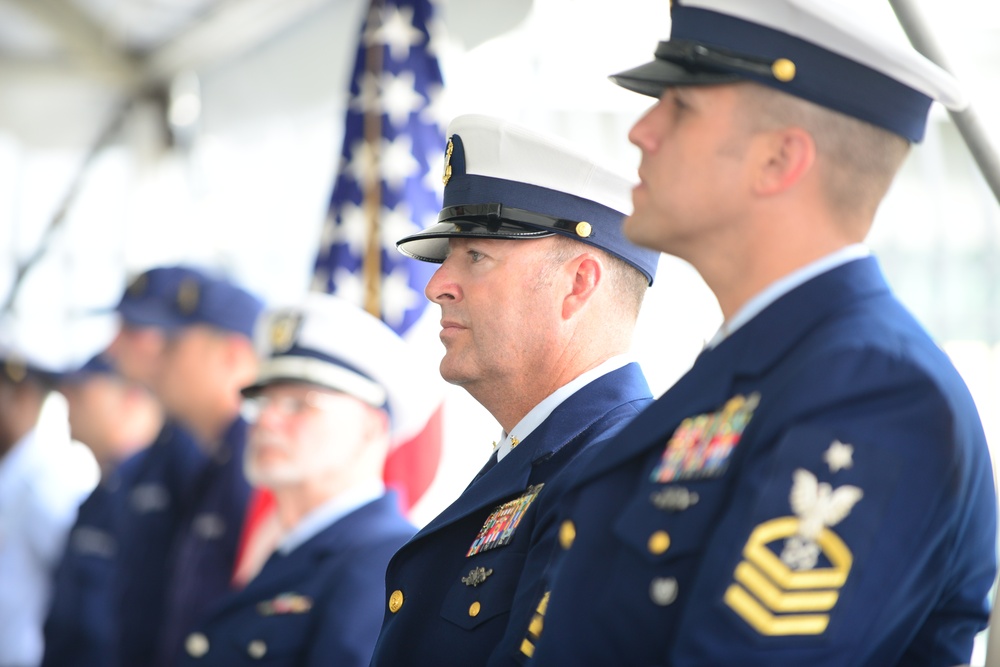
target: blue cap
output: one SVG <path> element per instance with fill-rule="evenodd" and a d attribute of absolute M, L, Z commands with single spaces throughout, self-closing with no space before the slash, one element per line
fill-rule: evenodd
<path fill-rule="evenodd" d="M 454 119 L 448 127 L 449 140 L 446 155 L 444 200 L 438 223 L 420 232 L 397 241 L 397 248 L 404 254 L 423 261 L 441 263 L 448 256 L 448 238 L 469 237 L 501 239 L 530 239 L 560 234 L 601 249 L 634 266 L 653 284 L 660 253 L 631 244 L 622 231 L 622 220 L 631 210 L 632 182 L 574 151 L 568 144 L 500 119 L 477 115 L 464 115 Z"/>
<path fill-rule="evenodd" d="M 137 277 L 130 283 L 116 309 L 128 325 L 155 327 L 170 331 L 183 327 L 200 324 L 210 325 L 226 331 L 236 332 L 252 338 L 255 323 L 263 308 L 263 303 L 256 297 L 225 279 L 213 276 L 189 267 L 176 266 L 150 269 Z"/>
<path fill-rule="evenodd" d="M 951 75 L 910 48 L 897 46 L 838 3 L 822 0 L 675 0 L 672 4 L 670 41 L 659 42 L 654 61 L 609 77 L 618 85 L 642 94 L 659 97 L 667 86 L 708 85 L 752 80 L 875 125 L 915 142 L 923 139 L 930 105 L 935 99 L 958 111 L 967 104 L 957 81 Z"/>

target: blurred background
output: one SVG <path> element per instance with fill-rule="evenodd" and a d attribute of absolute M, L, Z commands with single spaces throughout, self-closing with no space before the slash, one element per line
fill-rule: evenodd
<path fill-rule="evenodd" d="M 326 222 L 340 161 L 353 67 L 368 0 L 0 0 L 0 335 L 21 340 L 57 364 L 72 365 L 99 350 L 114 332 L 114 320 L 93 314 L 116 303 L 129 277 L 156 264 L 190 263 L 222 270 L 272 304 L 294 300 L 312 287 L 317 256 L 332 240 Z M 606 75 L 650 59 L 657 41 L 669 35 L 668 0 L 438 0 L 427 43 L 412 43 L 439 61 L 445 87 L 427 110 L 443 128 L 454 115 L 473 111 L 501 116 L 564 136 L 608 163 L 634 175 L 639 153 L 625 139 L 629 126 L 652 102 L 608 83 Z M 925 142 L 914 150 L 879 214 L 870 242 L 897 292 L 951 355 L 976 397 L 992 447 L 1000 446 L 1000 209 L 946 112 L 934 108 Z M 687 368 L 721 321 L 714 299 L 689 265 L 665 256 L 640 321 L 635 350 L 658 396 Z M 995 146 L 1000 126 L 1000 4 L 990 0 L 914 1 L 968 92 Z M 414 512 L 419 524 L 431 519 L 457 495 L 488 456 L 501 431 L 489 414 L 457 388 L 444 387 L 444 452 L 436 479 Z M 865 15 L 873 28 L 907 41 L 887 1 L 845 0 L 844 4 Z M 436 338 L 437 308 L 429 308 L 428 319 L 410 333 L 433 356 L 443 352 Z M 437 184 L 441 155 L 427 156 Z M 49 424 L 60 424 L 59 405 L 47 409 Z"/>

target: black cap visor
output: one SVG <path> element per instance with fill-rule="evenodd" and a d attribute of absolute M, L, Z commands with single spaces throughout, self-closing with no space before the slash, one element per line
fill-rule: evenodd
<path fill-rule="evenodd" d="M 498 203 L 448 206 L 440 212 L 438 223 L 419 233 L 397 241 L 397 249 L 403 254 L 422 261 L 441 263 L 447 257 L 449 238 L 474 238 L 515 240 L 547 237 L 556 233 L 573 236 L 579 222 L 522 209 L 504 206 Z"/>
<path fill-rule="evenodd" d="M 676 86 L 714 85 L 738 82 L 755 76 L 769 76 L 771 71 L 771 61 L 738 54 L 692 41 L 676 40 L 660 42 L 655 54 L 657 58 L 650 62 L 610 76 L 610 80 L 620 86 L 637 93 L 658 98 L 666 88 Z"/>
<path fill-rule="evenodd" d="M 447 258 L 449 250 L 449 238 L 509 239 L 507 240 L 539 238 L 550 236 L 556 232 L 528 227 L 522 224 L 505 221 L 494 223 L 461 220 L 437 223 L 423 231 L 397 241 L 397 249 L 405 255 L 421 261 L 437 263 L 441 263 Z"/>

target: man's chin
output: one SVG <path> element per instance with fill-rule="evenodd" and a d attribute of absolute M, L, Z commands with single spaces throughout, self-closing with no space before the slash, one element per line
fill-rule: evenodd
<path fill-rule="evenodd" d="M 244 473 L 251 486 L 267 488 L 271 490 L 280 490 L 301 483 L 304 476 L 301 471 L 290 467 L 271 466 L 267 467 L 255 466 L 246 466 Z"/>

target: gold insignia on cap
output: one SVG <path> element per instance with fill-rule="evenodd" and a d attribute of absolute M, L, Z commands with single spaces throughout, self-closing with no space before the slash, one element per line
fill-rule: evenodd
<path fill-rule="evenodd" d="M 280 314 L 275 317 L 271 324 L 270 331 L 270 343 L 274 353 L 284 353 L 292 347 L 298 336 L 302 321 L 302 317 L 300 313 L 294 313 L 290 312 Z"/>
<path fill-rule="evenodd" d="M 19 359 L 11 358 L 4 361 L 4 371 L 8 378 L 14 383 L 18 383 L 24 380 L 27 375 L 27 365 Z"/>
<path fill-rule="evenodd" d="M 589 222 L 581 221 L 576 226 L 575 231 L 578 236 L 582 238 L 586 238 L 590 236 L 592 232 L 592 226 Z"/>
<path fill-rule="evenodd" d="M 139 274 L 126 288 L 126 293 L 132 297 L 137 297 L 145 293 L 148 287 L 148 278 L 146 274 Z"/>
<path fill-rule="evenodd" d="M 195 312 L 198 306 L 200 298 L 200 290 L 197 281 L 190 279 L 183 280 L 177 290 L 176 303 L 180 312 L 185 315 L 189 315 Z"/>
<path fill-rule="evenodd" d="M 454 149 L 453 140 L 449 138 L 446 149 L 445 156 L 445 166 L 443 178 L 443 184 L 447 185 L 452 175 L 452 168 L 450 162 Z"/>
<path fill-rule="evenodd" d="M 788 82 L 794 79 L 796 74 L 796 65 L 791 60 L 784 58 L 780 58 L 773 62 L 771 67 L 772 73 L 776 79 L 782 82 Z"/>

